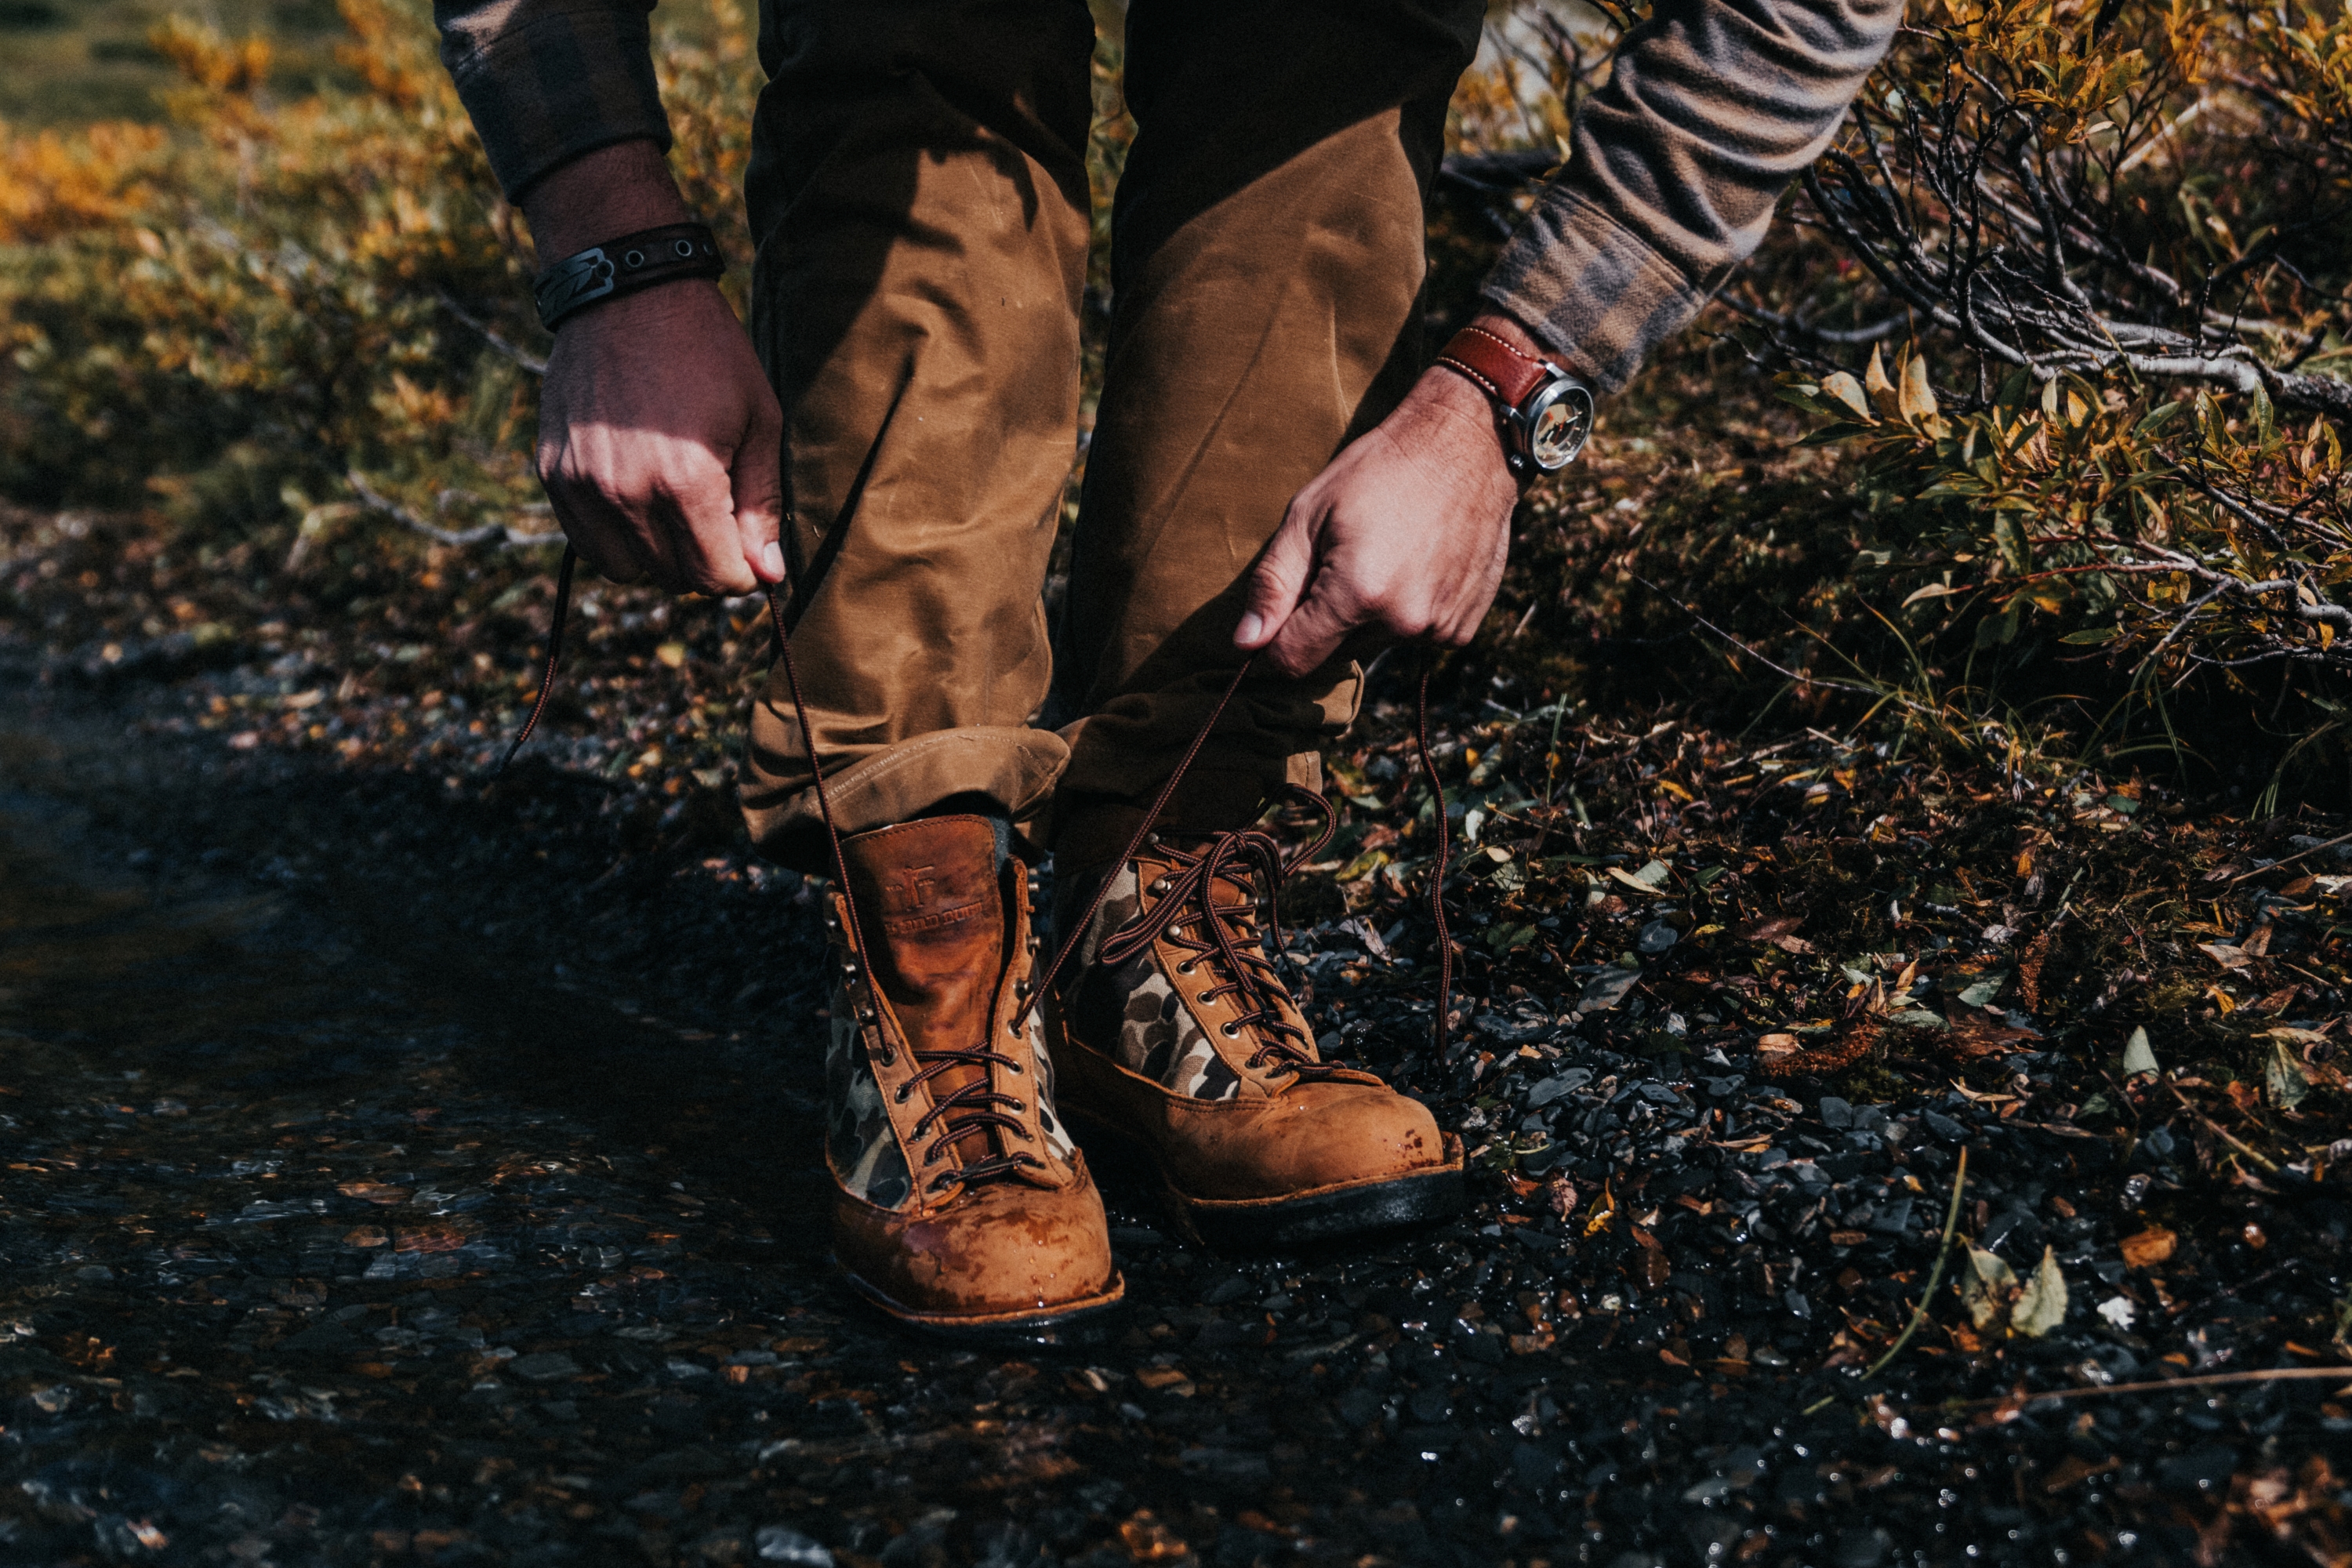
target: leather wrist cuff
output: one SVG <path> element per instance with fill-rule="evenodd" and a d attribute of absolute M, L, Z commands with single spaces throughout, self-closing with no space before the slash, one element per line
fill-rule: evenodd
<path fill-rule="evenodd" d="M 574 254 L 543 270 L 532 288 L 541 324 L 552 331 L 560 322 L 590 305 L 684 278 L 719 279 L 728 269 L 710 229 L 698 222 L 667 226 L 630 234 Z"/>

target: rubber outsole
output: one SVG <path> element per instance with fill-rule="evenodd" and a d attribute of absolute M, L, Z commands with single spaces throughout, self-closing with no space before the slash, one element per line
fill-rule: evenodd
<path fill-rule="evenodd" d="M 1254 1250 L 1324 1241 L 1443 1221 L 1463 1211 L 1467 1195 L 1461 1142 L 1454 1133 L 1443 1134 L 1448 1163 L 1431 1170 L 1386 1178 L 1373 1178 L 1266 1199 L 1221 1200 L 1196 1198 L 1176 1187 L 1147 1151 L 1139 1150 L 1112 1125 L 1066 1102 L 1061 1115 L 1096 1168 L 1148 1171 L 1172 1225 L 1191 1240 L 1222 1250 Z"/>
<path fill-rule="evenodd" d="M 1083 1345 L 1098 1342 L 1108 1324 L 1125 1307 L 1124 1276 L 1115 1273 L 1109 1289 L 1099 1295 L 1043 1311 L 978 1314 L 926 1313 L 906 1306 L 841 1265 L 837 1258 L 833 1260 L 835 1270 L 858 1296 L 902 1328 L 946 1342 L 982 1347 L 1046 1347 Z"/>

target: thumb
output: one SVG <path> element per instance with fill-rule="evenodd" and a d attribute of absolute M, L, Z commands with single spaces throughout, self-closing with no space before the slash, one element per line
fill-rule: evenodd
<path fill-rule="evenodd" d="M 781 584 L 787 574 L 779 539 L 782 514 L 782 422 L 772 398 L 754 416 L 749 432 L 731 457 L 730 474 L 733 508 L 745 561 L 761 584 Z"/>
<path fill-rule="evenodd" d="M 1295 500 L 1249 576 L 1245 610 L 1235 629 L 1234 645 L 1251 652 L 1265 647 L 1276 638 L 1297 607 L 1309 580 L 1314 560 L 1313 528 L 1308 514 Z"/>

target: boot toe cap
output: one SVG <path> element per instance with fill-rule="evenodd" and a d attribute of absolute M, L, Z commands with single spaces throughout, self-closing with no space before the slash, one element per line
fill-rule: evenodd
<path fill-rule="evenodd" d="M 1010 1322 L 1027 1317 L 1047 1317 L 1116 1301 L 1120 1291 L 1099 1196 L 1082 1171 L 1079 1181 L 1059 1190 L 1001 1182 L 967 1193 L 931 1213 L 905 1214 L 875 1208 L 844 1194 L 837 1199 L 835 1231 L 835 1259 L 863 1290 L 897 1317 L 922 1322 Z"/>

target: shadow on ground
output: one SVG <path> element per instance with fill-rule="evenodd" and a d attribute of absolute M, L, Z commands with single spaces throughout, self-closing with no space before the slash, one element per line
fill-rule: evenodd
<path fill-rule="evenodd" d="M 1112 1217 L 1134 1309 L 1100 1343 L 1067 1352 L 983 1355 L 908 1339 L 862 1314 L 825 1274 L 814 1039 L 820 956 L 799 884 L 727 859 L 619 858 L 594 784 L 530 773 L 502 794 L 412 772 L 365 775 L 142 734 L 118 710 L 58 710 L 39 700 L 0 713 L 0 1558 L 12 1563 L 1878 1563 L 2210 1558 L 2218 1498 L 2273 1473 L 2323 1544 L 2345 1504 L 2324 1456 L 2350 1431 L 2331 1383 L 1995 1410 L 1936 1401 L 2002 1390 L 1941 1386 L 1898 1409 L 1822 1372 L 1832 1290 L 1782 1262 L 1754 1293 L 1740 1226 L 1659 1266 L 1648 1298 L 1734 1319 L 1734 1356 L 1687 1365 L 1681 1319 L 1634 1292 L 1573 1296 L 1577 1226 L 1500 1225 L 1493 1194 L 1458 1224 L 1340 1253 L 1237 1259 L 1184 1247 L 1123 1197 Z M 2252 1365 L 2276 1347 L 2220 1316 L 2147 1341 L 2053 1343 L 2042 1360 L 2133 1376 L 2178 1344 L 2207 1364 Z M 1751 1092 L 1727 1062 L 1693 1086 L 1596 1047 L 1588 1070 L 1664 1111 Z M 1941 1162 L 1922 1151 L 1919 1225 L 1887 1232 L 1906 1268 L 1931 1257 Z M 1987 1175 L 2059 1170 L 2026 1132 L 1977 1142 Z M 2322 1197 L 2278 1222 L 2282 1246 L 2343 1234 L 2344 1205 Z M 1821 1163 L 1895 1160 L 1902 1147 L 1864 1138 Z M 2241 1530 L 2238 1560 L 2313 1557 Z M 1759 1191 L 1746 1152 L 1705 1170 Z M 1561 1020 L 1562 1085 L 1587 1058 Z"/>

